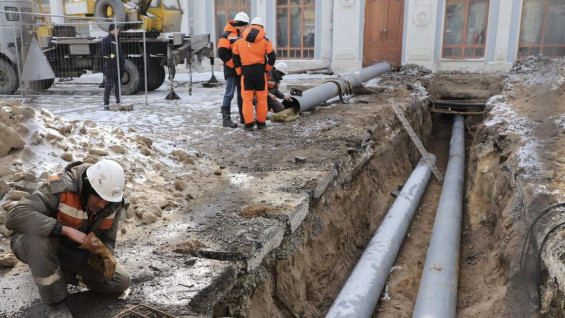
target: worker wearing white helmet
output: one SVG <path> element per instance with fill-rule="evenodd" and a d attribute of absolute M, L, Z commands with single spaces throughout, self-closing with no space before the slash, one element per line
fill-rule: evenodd
<path fill-rule="evenodd" d="M 77 162 L 69 164 L 63 172 L 50 178 L 34 192 L 21 200 L 7 212 L 5 226 L 16 233 L 11 239 L 11 247 L 15 256 L 30 267 L 42 301 L 47 305 L 47 317 L 73 317 L 66 304 L 67 292 L 67 284 L 79 285 L 80 282 L 93 291 L 108 294 L 120 294 L 130 287 L 130 276 L 116 261 L 113 255 L 120 216 L 125 211 L 123 195 L 125 184 L 125 175 L 123 169 L 117 162 L 110 160 L 102 160 L 93 165 Z"/>
<path fill-rule="evenodd" d="M 288 74 L 288 65 L 283 62 L 277 62 L 274 67 L 267 73 L 268 85 L 268 109 L 272 112 L 276 113 L 284 110 L 284 105 L 276 98 L 284 99 L 290 102 L 292 100 L 291 97 L 286 95 L 279 90 L 280 83 L 284 75 Z"/>
<path fill-rule="evenodd" d="M 264 27 L 264 25 L 263 21 L 261 17 L 256 17 L 251 21 L 251 25 L 258 25 L 262 27 Z"/>
<path fill-rule="evenodd" d="M 243 123 L 242 107 L 243 103 L 241 92 L 240 78 L 234 68 L 234 64 L 232 58 L 232 46 L 234 42 L 240 38 L 243 31 L 249 24 L 249 16 L 244 12 L 240 12 L 235 15 L 234 20 L 229 21 L 224 28 L 223 32 L 219 39 L 217 52 L 219 58 L 224 62 L 224 76 L 226 83 L 226 88 L 221 107 L 222 117 L 222 124 L 224 127 L 235 128 L 239 125 L 231 120 L 231 102 L 237 90 L 237 101 L 241 123 Z"/>

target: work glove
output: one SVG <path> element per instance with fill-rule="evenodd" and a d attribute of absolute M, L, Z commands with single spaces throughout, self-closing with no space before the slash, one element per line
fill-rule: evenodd
<path fill-rule="evenodd" d="M 105 281 L 114 278 L 115 270 L 117 262 L 111 252 L 99 238 L 95 236 L 93 232 L 90 232 L 87 236 L 84 242 L 79 248 L 87 250 L 90 252 L 88 263 L 92 268 L 98 271 L 103 273 Z"/>

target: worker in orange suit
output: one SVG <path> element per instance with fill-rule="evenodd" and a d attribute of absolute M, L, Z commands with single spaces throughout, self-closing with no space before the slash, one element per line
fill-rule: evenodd
<path fill-rule="evenodd" d="M 233 59 L 235 68 L 238 75 L 242 75 L 241 80 L 241 86 L 243 101 L 243 114 L 245 122 L 244 130 L 253 130 L 256 123 L 258 129 L 265 129 L 268 109 L 267 100 L 268 97 L 266 72 L 271 70 L 276 60 L 276 54 L 269 39 L 265 37 L 266 33 L 263 28 L 263 20 L 259 17 L 255 17 L 251 23 L 251 26 L 244 31 L 242 35 L 242 39 L 237 40 L 233 46 Z M 257 100 L 256 115 L 256 120 L 254 120 L 253 100 L 254 96 Z"/>
<path fill-rule="evenodd" d="M 218 55 L 224 63 L 224 76 L 226 83 L 226 88 L 221 108 L 222 116 L 222 125 L 225 127 L 235 128 L 239 125 L 231 121 L 231 102 L 234 96 L 235 91 L 237 91 L 237 101 L 240 119 L 241 123 L 243 123 L 242 107 L 243 103 L 241 95 L 240 78 L 235 71 L 232 56 L 232 47 L 234 42 L 241 38 L 241 33 L 246 29 L 249 24 L 249 16 L 244 12 L 240 12 L 235 15 L 234 20 L 228 22 L 224 28 L 224 32 L 220 37 L 218 44 Z"/>

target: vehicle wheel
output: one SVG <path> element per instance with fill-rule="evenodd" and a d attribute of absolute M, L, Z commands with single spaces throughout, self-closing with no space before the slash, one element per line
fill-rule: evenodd
<path fill-rule="evenodd" d="M 138 92 L 140 84 L 140 71 L 132 61 L 128 59 L 125 59 L 123 76 L 122 79 L 122 95 L 132 95 Z"/>
<path fill-rule="evenodd" d="M 52 86 L 54 82 L 54 78 L 50 78 L 52 79 L 47 79 L 34 81 L 30 81 L 29 83 L 29 87 L 33 90 L 38 92 L 42 92 L 47 90 L 48 89 Z"/>
<path fill-rule="evenodd" d="M 16 70 L 12 64 L 5 60 L 0 59 L 0 94 L 11 94 L 15 92 L 19 87 L 19 81 Z"/>
<path fill-rule="evenodd" d="M 147 90 L 151 91 L 155 90 L 161 86 L 165 80 L 165 67 L 156 63 L 153 62 L 148 64 L 148 72 L 147 79 L 148 77 Z M 140 90 L 144 90 L 143 85 L 140 87 Z M 143 80 L 142 78 L 141 83 L 143 84 Z"/>
<path fill-rule="evenodd" d="M 114 18 L 118 22 L 126 22 L 126 12 L 124 7 L 122 1 L 118 0 L 97 0 L 95 3 L 94 12 L 94 16 L 98 18 Z M 103 23 L 99 23 L 100 28 L 106 31 L 108 31 L 109 24 L 107 22 Z"/>

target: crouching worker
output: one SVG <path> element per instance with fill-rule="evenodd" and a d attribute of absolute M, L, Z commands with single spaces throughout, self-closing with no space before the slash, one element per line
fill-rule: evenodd
<path fill-rule="evenodd" d="M 121 166 L 113 160 L 102 160 L 93 165 L 77 162 L 69 164 L 61 174 L 51 177 L 32 194 L 20 200 L 18 204 L 9 210 L 5 222 L 7 228 L 14 231 L 15 235 L 11 237 L 11 248 L 16 257 L 29 266 L 40 296 L 43 302 L 48 305 L 46 317 L 73 317 L 66 305 L 67 284 L 84 285 L 91 290 L 106 294 L 120 294 L 130 287 L 130 276 L 116 261 L 113 254 L 120 216 L 124 209 L 123 193 L 125 184 L 125 175 Z"/>
<path fill-rule="evenodd" d="M 283 99 L 288 101 L 292 101 L 291 97 L 284 94 L 279 90 L 280 83 L 284 75 L 286 75 L 288 71 L 288 67 L 286 63 L 282 62 L 278 62 L 267 74 L 268 82 L 268 109 L 274 113 L 282 112 L 285 109 L 283 105 L 277 98 Z"/>

